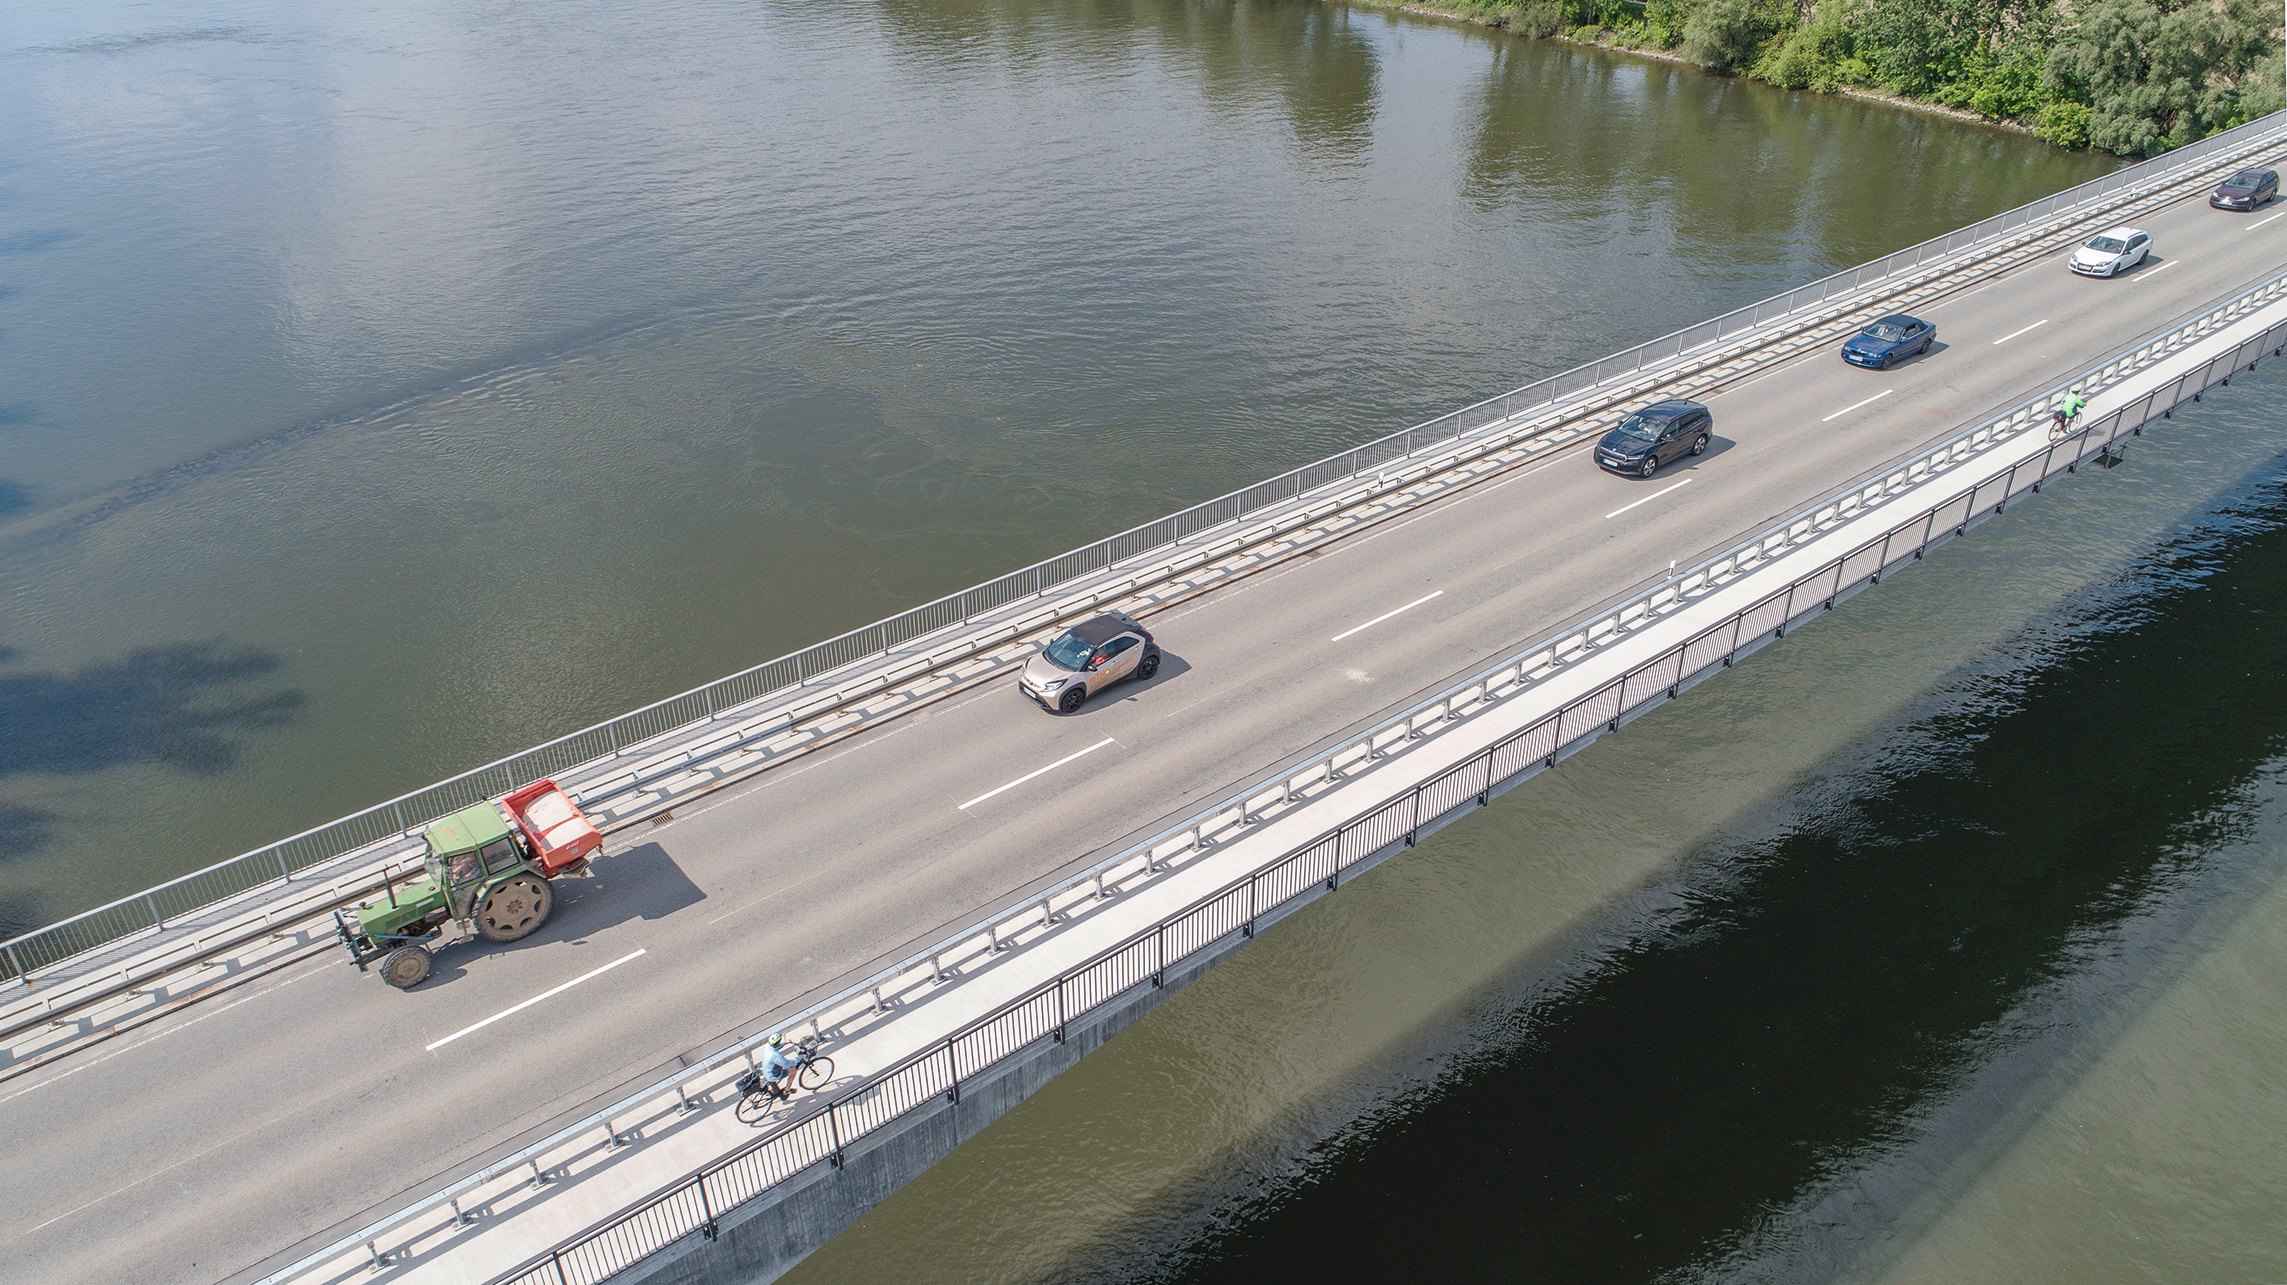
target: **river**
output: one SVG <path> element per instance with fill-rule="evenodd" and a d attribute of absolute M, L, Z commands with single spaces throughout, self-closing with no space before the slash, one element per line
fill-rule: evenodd
<path fill-rule="evenodd" d="M 1675 65 L 1318 3 L 1089 5 L 1036 0 L 494 5 L 418 0 L 372 12 L 262 0 L 8 4 L 0 28 L 0 932 L 40 923 L 1250 480 L 2094 176 L 2107 163 L 1933 117 L 1717 79 Z M 2119 469 L 2056 492 L 1284 926 L 878 1211 L 803 1269 L 810 1279 L 1192 1278 L 1301 1266 L 1559 1277 L 2048 1275 L 2022 1225 L 2137 1227 L 2266 1177 L 2235 1090 L 2281 1010 L 2237 1013 L 2229 983 L 2278 949 L 2269 775 L 2276 714 L 2256 594 L 2219 619 L 2203 586 L 2262 580 L 2280 388 L 2259 377 L 2179 420 Z M 2132 1180 L 2137 1130 L 2188 1130 L 2182 1156 L 2245 1150 L 2166 1194 Z M 2154 1117 L 2133 1057 L 2193 1047 L 2214 1078 Z M 2250 1214 L 2227 1233 L 2257 1253 L 2280 1235 Z M 2120 1178 L 2034 1200 L 2091 1162 Z M 2059 1139 L 2095 1128 L 2114 1145 L 2093 1162 Z M 1627 784 L 1692 781 L 1646 809 Z"/>

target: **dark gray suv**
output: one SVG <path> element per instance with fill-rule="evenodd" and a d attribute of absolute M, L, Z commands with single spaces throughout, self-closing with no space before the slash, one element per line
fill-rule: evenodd
<path fill-rule="evenodd" d="M 1704 405 L 1687 400 L 1668 400 L 1630 414 L 1605 435 L 1594 450 L 1596 462 L 1604 469 L 1649 478 L 1665 463 L 1684 455 L 1699 455 L 1709 447 L 1712 415 Z"/>
<path fill-rule="evenodd" d="M 1044 708 L 1066 713 L 1075 712 L 1091 696 L 1127 678 L 1149 679 L 1158 669 L 1162 656 L 1149 631 L 1133 617 L 1112 613 L 1094 617 L 1056 635 L 1025 666 L 1018 681 L 1021 692 Z"/>

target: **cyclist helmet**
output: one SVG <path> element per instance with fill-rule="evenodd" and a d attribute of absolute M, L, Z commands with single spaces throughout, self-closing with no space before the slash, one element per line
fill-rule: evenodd
<path fill-rule="evenodd" d="M 779 1034 L 774 1034 L 768 1039 L 768 1044 L 772 1047 L 779 1047 L 783 1042 L 783 1036 Z"/>

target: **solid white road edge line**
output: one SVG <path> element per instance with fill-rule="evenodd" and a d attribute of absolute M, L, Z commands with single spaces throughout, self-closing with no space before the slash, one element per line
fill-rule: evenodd
<path fill-rule="evenodd" d="M 1115 738 L 1107 737 L 1097 743 L 1046 766 L 958 805 L 960 810 L 967 809 L 1087 755 L 1115 742 Z"/>
<path fill-rule="evenodd" d="M 2040 327 L 2047 324 L 2049 319 L 2044 318 L 2029 325 L 1993 341 L 1993 346 L 1998 346 Z"/>
<path fill-rule="evenodd" d="M 1618 516 L 1644 504 L 1648 503 L 1689 484 L 1693 479 L 1685 478 L 1655 493 L 1628 504 L 1605 515 L 1607 520 Z"/>
<path fill-rule="evenodd" d="M 1443 590 L 1437 590 L 1375 618 L 1332 637 L 1329 642 L 1338 642 L 1364 630 L 1372 627 L 1442 595 Z"/>
<path fill-rule="evenodd" d="M 427 1045 L 425 1050 L 432 1052 L 443 1046 L 605 973 L 647 953 L 646 948 L 639 948 L 629 954 L 586 973 Z"/>
<path fill-rule="evenodd" d="M 1882 399 L 1892 394 L 1896 390 L 1892 389 L 1883 391 L 1822 418 L 1821 423 L 1828 422 Z"/>

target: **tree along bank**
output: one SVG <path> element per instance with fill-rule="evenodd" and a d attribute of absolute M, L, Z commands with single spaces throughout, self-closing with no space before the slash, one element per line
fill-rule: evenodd
<path fill-rule="evenodd" d="M 1365 1 L 1448 13 L 1518 34 L 1669 53 L 1719 74 L 1742 75 L 1791 89 L 1874 91 L 2020 125 L 2061 146 L 2094 148 L 2127 156 L 2150 156 L 2280 109 L 2283 104 L 2280 10 L 2257 0 L 1441 0 L 1429 6 L 1400 0 Z"/>

